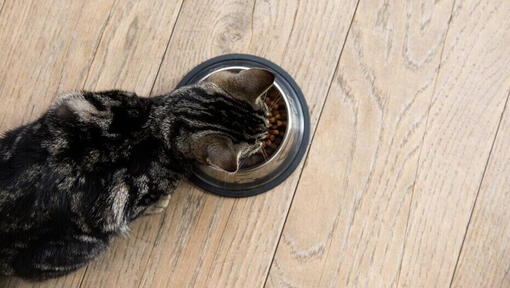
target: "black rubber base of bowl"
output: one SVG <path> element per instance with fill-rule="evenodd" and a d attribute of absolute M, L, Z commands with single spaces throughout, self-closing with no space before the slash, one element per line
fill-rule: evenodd
<path fill-rule="evenodd" d="M 289 83 L 291 88 L 295 94 L 303 110 L 304 118 L 304 130 L 302 143 L 297 153 L 289 166 L 277 177 L 270 182 L 258 187 L 240 191 L 236 190 L 220 189 L 207 183 L 196 177 L 191 176 L 190 180 L 196 185 L 207 191 L 221 196 L 232 197 L 246 197 L 256 195 L 267 191 L 282 183 L 297 167 L 303 158 L 309 143 L 310 131 L 310 123 L 308 106 L 301 90 L 295 81 L 287 72 L 277 65 L 270 61 L 260 57 L 244 54 L 227 54 L 207 60 L 194 68 L 184 76 L 177 86 L 177 88 L 191 84 L 198 73 L 211 67 L 219 64 L 240 61 L 244 62 L 249 61 L 253 66 L 268 69 L 272 71 Z"/>

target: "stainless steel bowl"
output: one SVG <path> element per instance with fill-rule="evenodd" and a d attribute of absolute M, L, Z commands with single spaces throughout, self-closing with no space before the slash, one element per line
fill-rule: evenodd
<path fill-rule="evenodd" d="M 299 164 L 303 157 L 309 142 L 309 114 L 306 102 L 300 89 L 288 73 L 275 64 L 265 59 L 251 55 L 237 54 L 228 54 L 211 59 L 199 65 L 189 72 L 178 85 L 179 87 L 200 81 L 219 71 L 228 70 L 238 71 L 255 67 L 268 69 L 275 74 L 275 81 L 274 86 L 281 95 L 287 112 L 287 125 L 283 139 L 276 151 L 262 163 L 248 168 L 241 168 L 238 172 L 231 174 L 214 169 L 204 165 L 197 165 L 193 170 L 192 182 L 204 189 L 215 194 L 232 197 L 243 197 L 255 195 L 269 190 L 279 184 L 289 176 Z"/>

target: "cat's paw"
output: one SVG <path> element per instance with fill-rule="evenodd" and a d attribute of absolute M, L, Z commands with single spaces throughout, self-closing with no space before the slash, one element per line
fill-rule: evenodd
<path fill-rule="evenodd" d="M 169 193 L 168 195 L 164 195 L 156 202 L 152 205 L 146 209 L 144 214 L 147 215 L 157 214 L 163 212 L 168 205 L 170 200 L 171 196 Z"/>

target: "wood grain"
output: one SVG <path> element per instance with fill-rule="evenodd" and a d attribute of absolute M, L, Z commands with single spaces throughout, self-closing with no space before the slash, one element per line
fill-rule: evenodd
<path fill-rule="evenodd" d="M 33 120 L 45 111 L 57 91 L 63 89 L 79 89 L 92 60 L 99 40 L 102 34 L 102 27 L 107 19 L 113 1 L 104 1 L 72 2 L 61 0 L 55 0 L 50 2 L 32 1 L 6 1 L 3 6 L 0 21 L 0 82 L 0 94 L 2 98 L 2 113 L 0 113 L 0 126 L 3 131 Z"/>
<path fill-rule="evenodd" d="M 0 15 L 1 17 L 1 13 L 3 9 L 3 6 L 5 2 L 5 0 L 0 0 Z"/>
<path fill-rule="evenodd" d="M 190 1 L 184 3 L 177 25 L 155 86 L 155 93 L 167 91 L 173 88 L 183 75 L 194 66 L 210 57 L 231 52 L 249 53 L 265 57 L 282 66 L 301 84 L 311 108 L 313 128 L 314 127 L 341 50 L 357 1 Z M 282 185 L 266 194 L 246 199 L 224 199 L 209 195 L 187 185 L 182 186 L 176 193 L 177 198 L 194 204 L 179 214 L 174 209 L 181 211 L 180 203 L 174 202 L 167 210 L 155 245 L 141 283 L 142 287 L 202 287 L 206 286 L 221 287 L 259 287 L 263 285 L 299 175 L 298 171 Z"/>
<path fill-rule="evenodd" d="M 231 52 L 255 54 L 270 59 L 288 71 L 301 86 L 310 106 L 312 131 L 318 126 L 306 163 L 277 188 L 265 194 L 246 199 L 229 199 L 206 194 L 185 181 L 176 192 L 165 213 L 136 220 L 128 239 L 117 239 L 109 250 L 89 266 L 67 276 L 42 282 L 31 282 L 13 278 L 0 278 L 0 287 L 314 287 L 465 287 L 510 287 L 508 273 L 510 228 L 508 207 L 510 178 L 510 117 L 507 103 L 510 91 L 510 19 L 510 2 L 503 0 L 456 0 L 452 11 L 452 1 L 340 0 L 299 1 L 289 0 L 218 0 L 174 1 L 110 0 L 72 1 L 63 0 L 33 1 L 0 0 L 0 132 L 30 121 L 43 113 L 56 93 L 79 89 L 124 89 L 147 95 L 171 91 L 186 72 L 208 58 Z"/>
<path fill-rule="evenodd" d="M 445 287 L 450 284 L 473 207 L 510 87 L 510 60 L 508 46 L 510 42 L 510 3 L 506 1 L 471 1 L 456 1 L 443 55 L 443 58 L 431 109 L 419 165 L 412 204 L 399 283 L 400 287 Z"/>
<path fill-rule="evenodd" d="M 113 11 L 109 24 L 106 28 L 98 50 L 95 56 L 95 60 L 89 72 L 85 88 L 90 90 L 121 89 L 135 92 L 146 97 L 151 91 L 173 30 L 174 25 L 181 7 L 182 1 L 140 1 L 118 0 Z"/>
<path fill-rule="evenodd" d="M 315 135 L 269 275 L 267 287 L 390 287 L 396 285 L 402 256 L 405 231 L 414 180 L 429 107 L 452 6 L 448 1 L 434 4 L 425 1 L 419 2 L 384 1 L 375 8 L 372 2 L 362 0 L 359 6 Z"/>
<path fill-rule="evenodd" d="M 507 101 L 503 118 L 483 181 L 475 204 L 473 213 L 452 283 L 452 287 L 510 287 L 510 279 L 508 274 L 510 261 L 510 211 L 507 206 L 510 201 L 510 154 L 510 115 Z"/>

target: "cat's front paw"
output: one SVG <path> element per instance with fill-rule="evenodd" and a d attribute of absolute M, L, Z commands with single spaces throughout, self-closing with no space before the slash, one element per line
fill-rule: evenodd
<path fill-rule="evenodd" d="M 169 193 L 168 195 L 164 195 L 156 202 L 152 205 L 146 209 L 144 215 L 158 214 L 159 213 L 163 212 L 168 205 L 170 200 L 171 196 Z"/>

